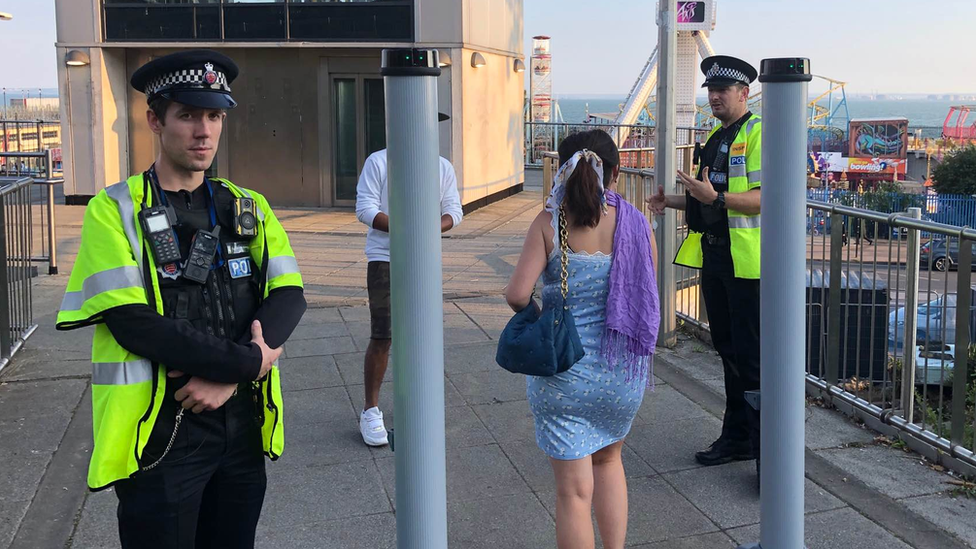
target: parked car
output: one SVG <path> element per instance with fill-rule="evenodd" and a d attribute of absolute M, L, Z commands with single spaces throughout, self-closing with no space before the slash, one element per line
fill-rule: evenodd
<path fill-rule="evenodd" d="M 936 271 L 945 272 L 951 269 L 958 267 L 959 255 L 959 243 L 958 239 L 952 239 L 949 243 L 944 239 L 932 239 L 922 245 L 920 253 L 920 264 L 922 268 L 927 269 L 931 260 L 931 268 Z M 976 264 L 976 245 L 974 245 L 970 268 Z"/>
<path fill-rule="evenodd" d="M 942 295 L 927 303 L 919 305 L 916 320 L 916 345 L 935 342 L 955 342 L 956 308 L 956 294 L 950 294 L 944 299 Z M 902 351 L 904 347 L 905 306 L 889 314 L 888 333 L 888 344 L 889 352 Z"/>
<path fill-rule="evenodd" d="M 917 346 L 915 360 L 915 385 L 951 385 L 953 380 L 954 355 L 955 345 L 942 343 L 930 343 Z"/>

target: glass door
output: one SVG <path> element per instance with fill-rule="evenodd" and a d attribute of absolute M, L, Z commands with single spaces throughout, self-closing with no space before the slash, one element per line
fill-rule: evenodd
<path fill-rule="evenodd" d="M 355 206 L 358 178 L 367 157 L 371 154 L 386 147 L 385 124 L 385 99 L 382 79 L 376 76 L 336 74 L 332 76 L 333 107 L 333 134 L 334 152 L 333 201 L 336 206 Z"/>

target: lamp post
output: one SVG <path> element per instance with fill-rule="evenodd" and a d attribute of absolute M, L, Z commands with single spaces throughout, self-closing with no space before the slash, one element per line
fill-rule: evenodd
<path fill-rule="evenodd" d="M 436 50 L 403 48 L 383 50 L 381 74 L 384 78 L 387 117 L 391 280 L 394 380 L 396 440 L 395 454 L 398 547 L 402 549 L 447 549 L 446 473 L 444 387 L 442 261 L 440 229 L 440 202 L 437 112 L 437 78 L 441 73 Z"/>

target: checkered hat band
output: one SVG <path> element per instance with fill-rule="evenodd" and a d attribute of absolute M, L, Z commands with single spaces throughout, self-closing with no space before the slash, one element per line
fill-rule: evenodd
<path fill-rule="evenodd" d="M 716 77 L 721 78 L 725 78 L 747 83 L 750 83 L 750 79 L 742 72 L 734 69 L 721 67 L 716 63 L 709 70 L 706 74 L 706 77 L 710 79 Z"/>
<path fill-rule="evenodd" d="M 214 84 L 208 84 L 205 80 L 205 75 L 208 71 L 201 69 L 187 69 L 159 76 L 149 81 L 146 87 L 145 93 L 150 96 L 159 92 L 178 86 L 182 88 L 194 88 L 225 91 L 229 93 L 231 90 L 227 82 L 226 76 L 223 72 L 215 71 L 217 78 Z"/>

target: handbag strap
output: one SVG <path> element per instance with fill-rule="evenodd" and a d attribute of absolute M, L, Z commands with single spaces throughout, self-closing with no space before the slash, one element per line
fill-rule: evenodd
<path fill-rule="evenodd" d="M 565 301 L 568 295 L 568 230 L 565 218 L 564 206 L 560 206 L 558 214 L 559 237 L 561 256 L 561 292 L 565 307 Z"/>

